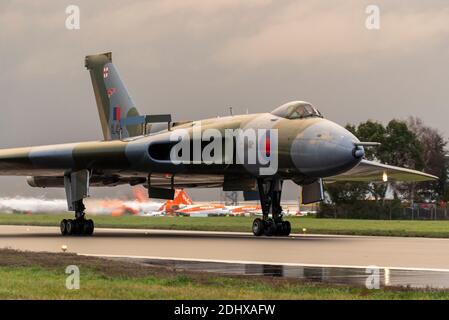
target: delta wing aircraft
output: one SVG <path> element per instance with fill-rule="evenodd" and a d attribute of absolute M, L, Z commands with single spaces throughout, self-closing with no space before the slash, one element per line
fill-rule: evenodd
<path fill-rule="evenodd" d="M 89 70 L 103 134 L 105 140 L 98 141 L 6 149 L 0 150 L 0 175 L 27 176 L 29 186 L 45 188 L 56 187 L 65 188 L 68 209 L 75 212 L 75 219 L 61 220 L 60 227 L 62 235 L 92 235 L 94 228 L 93 220 L 85 218 L 84 198 L 89 197 L 89 187 L 114 186 L 124 184 L 146 186 L 150 198 L 173 199 L 175 188 L 219 187 L 226 191 L 256 191 L 259 195 L 263 216 L 254 220 L 252 228 L 254 235 L 290 235 L 290 223 L 282 219 L 281 196 L 283 181 L 291 180 L 302 187 L 302 203 L 309 203 L 323 200 L 323 181 L 420 181 L 433 180 L 438 178 L 425 173 L 363 160 L 365 147 L 375 145 L 371 142 L 361 142 L 346 129 L 324 118 L 318 110 L 309 103 L 301 101 L 288 102 L 269 113 L 238 115 L 194 121 L 173 122 L 170 115 L 141 115 L 136 108 L 112 61 L 112 53 L 85 56 L 85 67 Z"/>

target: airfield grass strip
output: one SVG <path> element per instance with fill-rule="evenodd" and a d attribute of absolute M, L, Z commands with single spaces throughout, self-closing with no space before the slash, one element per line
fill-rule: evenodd
<path fill-rule="evenodd" d="M 312 217 L 286 217 L 292 223 L 292 233 L 334 234 L 339 235 L 397 236 L 406 237 L 418 237 L 449 238 L 449 221 L 371 220 L 339 219 L 320 219 Z M 95 216 L 91 215 L 90 218 L 94 219 L 96 227 L 113 228 L 129 228 L 152 229 L 179 230 L 214 231 L 251 232 L 251 225 L 254 218 L 250 217 L 158 217 L 124 216 L 119 217 L 105 216 Z M 31 215 L 15 214 L 0 214 L 0 225 L 58 226 L 61 219 L 66 218 L 71 218 L 73 214 L 35 214 Z"/>
<path fill-rule="evenodd" d="M 144 265 L 140 263 L 79 256 L 69 253 L 35 253 L 10 250 L 0 250 L 0 299 L 449 299 L 449 292 L 445 291 L 426 289 L 416 290 L 408 288 L 389 288 L 377 290 L 369 290 L 364 288 L 339 285 L 330 285 L 273 277 L 224 276 L 212 273 L 181 271 L 165 267 Z M 68 290 L 65 286 L 66 278 L 65 269 L 67 265 L 77 265 L 80 270 L 80 290 Z"/>

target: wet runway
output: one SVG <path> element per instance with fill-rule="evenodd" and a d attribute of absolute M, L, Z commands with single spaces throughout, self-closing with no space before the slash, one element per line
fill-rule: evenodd
<path fill-rule="evenodd" d="M 143 259 L 152 263 L 177 263 L 179 268 L 195 268 L 199 270 L 231 273 L 236 270 L 241 274 L 269 274 L 281 276 L 288 276 L 323 279 L 338 279 L 348 284 L 348 277 L 354 281 L 366 281 L 366 266 L 376 266 L 385 285 L 408 284 L 414 285 L 410 279 L 418 286 L 436 286 L 449 287 L 449 239 L 440 239 L 317 235 L 294 235 L 288 238 L 278 237 L 255 237 L 247 233 L 176 231 L 113 229 L 96 229 L 94 237 L 61 237 L 57 227 L 0 226 L 0 248 L 6 247 L 23 250 L 38 251 L 61 252 L 61 246 L 66 245 L 71 253 L 126 258 Z"/>
<path fill-rule="evenodd" d="M 250 263 L 236 263 L 228 262 L 224 263 L 216 262 L 176 260 L 157 259 L 138 259 L 145 264 L 160 266 L 166 266 L 178 270 L 186 270 L 202 272 L 211 272 L 229 275 L 265 276 L 289 278 L 331 284 L 342 284 L 363 287 L 372 286 L 372 288 L 393 287 L 430 288 L 445 289 L 449 289 L 449 271 L 440 271 L 387 268 L 381 268 L 373 266 L 364 268 L 360 267 L 336 267 L 318 266 L 290 265 L 281 265 Z"/>

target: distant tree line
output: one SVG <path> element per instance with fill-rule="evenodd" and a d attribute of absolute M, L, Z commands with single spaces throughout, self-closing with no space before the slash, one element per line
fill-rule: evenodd
<path fill-rule="evenodd" d="M 355 125 L 348 124 L 346 128 L 358 137 L 360 141 L 380 142 L 381 146 L 365 148 L 365 158 L 369 160 L 378 161 L 383 163 L 422 171 L 439 177 L 438 181 L 414 183 L 379 182 L 375 183 L 356 182 L 346 183 L 342 182 L 326 184 L 325 189 L 327 198 L 321 207 L 320 216 L 336 216 L 354 218 L 391 218 L 392 214 L 398 219 L 402 215 L 404 203 L 429 202 L 441 203 L 449 201 L 448 174 L 448 161 L 446 147 L 447 142 L 439 131 L 425 125 L 419 118 L 411 117 L 405 121 L 392 120 L 385 126 L 381 123 L 372 120 Z M 392 199 L 386 200 L 387 189 L 393 195 Z"/>

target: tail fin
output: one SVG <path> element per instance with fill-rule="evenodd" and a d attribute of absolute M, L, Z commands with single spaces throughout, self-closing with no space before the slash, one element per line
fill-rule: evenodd
<path fill-rule="evenodd" d="M 175 191 L 175 195 L 173 200 L 167 200 L 163 206 L 166 212 L 173 213 L 174 210 L 179 209 L 180 205 L 192 205 L 193 201 L 191 199 L 183 189 L 176 189 Z"/>
<path fill-rule="evenodd" d="M 90 72 L 93 87 L 103 133 L 105 140 L 113 140 L 140 135 L 142 130 L 139 125 L 132 124 L 121 128 L 120 120 L 130 117 L 138 116 L 139 114 L 132 100 L 115 67 L 112 62 L 112 52 L 102 54 L 90 55 L 85 57 L 85 66 Z"/>
<path fill-rule="evenodd" d="M 193 204 L 193 202 L 192 200 L 183 189 L 177 189 L 175 192 L 175 196 L 173 200 L 174 203 L 180 205 L 178 204 L 191 205 Z"/>

